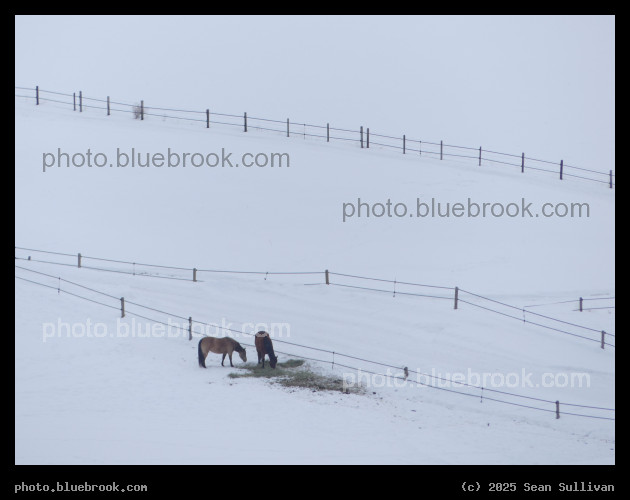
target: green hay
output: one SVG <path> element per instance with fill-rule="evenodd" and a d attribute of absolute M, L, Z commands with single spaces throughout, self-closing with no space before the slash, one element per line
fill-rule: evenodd
<path fill-rule="evenodd" d="M 279 362 L 276 367 L 287 368 L 293 368 L 302 366 L 305 362 L 305 360 L 299 359 L 290 359 L 284 362 Z"/>
<path fill-rule="evenodd" d="M 302 388 L 314 391 L 325 391 L 344 392 L 343 380 L 339 377 L 322 375 L 316 373 L 304 366 L 305 361 L 298 359 L 290 359 L 286 361 L 278 363 L 274 370 L 266 363 L 264 369 L 260 364 L 249 363 L 237 366 L 239 372 L 232 372 L 227 375 L 232 379 L 242 378 L 265 378 L 284 387 L 293 388 Z M 363 391 L 360 387 L 349 387 L 346 392 L 351 393 L 359 393 Z"/>
<path fill-rule="evenodd" d="M 227 375 L 231 378 L 274 378 L 284 376 L 288 374 L 287 370 L 285 368 L 279 367 L 279 362 L 275 369 L 271 368 L 267 362 L 263 369 L 261 365 L 249 363 L 235 367 L 243 371 L 240 373 L 236 372 L 232 372 Z"/>

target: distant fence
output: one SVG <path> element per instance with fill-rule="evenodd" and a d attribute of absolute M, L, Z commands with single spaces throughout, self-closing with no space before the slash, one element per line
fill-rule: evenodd
<path fill-rule="evenodd" d="M 288 118 L 284 120 L 248 116 L 246 112 L 239 114 L 222 113 L 209 109 L 187 110 L 168 107 L 146 106 L 143 99 L 134 104 L 111 100 L 109 96 L 104 99 L 84 96 L 82 91 L 70 93 L 52 91 L 41 89 L 37 86 L 33 88 L 15 86 L 15 97 L 33 99 L 37 105 L 43 102 L 57 103 L 73 107 L 74 111 L 82 112 L 89 109 L 104 110 L 108 116 L 114 113 L 127 113 L 140 120 L 150 117 L 155 117 L 196 122 L 207 128 L 215 125 L 226 126 L 241 129 L 245 132 L 252 129 L 273 132 L 291 137 L 298 137 L 319 139 L 329 141 L 342 141 L 355 143 L 362 148 L 378 147 L 392 149 L 406 155 L 425 156 L 442 160 L 446 157 L 467 159 L 479 166 L 483 164 L 493 164 L 518 168 L 523 173 L 530 170 L 553 174 L 562 180 L 566 177 L 575 178 L 608 185 L 611 190 L 615 185 L 615 176 L 612 169 L 607 172 L 589 169 L 567 164 L 563 160 L 553 161 L 533 158 L 522 153 L 518 154 L 506 153 L 482 148 L 445 144 L 443 140 L 438 141 L 425 141 L 411 138 L 405 135 L 399 136 L 388 135 L 371 132 L 369 127 L 361 126 L 355 129 L 331 127 L 329 122 L 325 126 L 292 121 Z"/>
<path fill-rule="evenodd" d="M 561 414 L 585 418 L 615 421 L 613 408 L 563 402 L 525 395 L 468 383 L 448 377 L 425 373 L 403 367 L 316 347 L 309 346 L 276 338 L 275 342 L 330 355 L 329 359 L 324 359 L 276 350 L 277 353 L 331 365 L 334 370 L 335 366 L 386 378 L 403 380 L 415 384 L 459 395 L 477 398 L 482 402 L 485 400 L 543 412 L 555 414 L 555 418 L 559 419 Z M 184 316 L 171 313 L 135 302 L 127 301 L 129 305 L 183 320 L 188 322 L 188 328 L 174 325 L 125 309 L 125 299 L 53 275 L 36 271 L 16 265 L 16 270 L 27 271 L 43 277 L 53 279 L 55 284 L 46 283 L 15 274 L 15 278 L 28 283 L 54 290 L 59 294 L 63 293 L 106 307 L 119 310 L 122 318 L 128 315 L 144 319 L 170 328 L 174 327 L 187 334 L 189 340 L 193 339 L 193 323 L 204 326 L 219 327 L 219 325 L 209 323 Z M 379 373 L 343 363 L 339 363 L 339 357 L 387 368 L 388 374 Z M 248 333 L 227 327 L 221 326 L 223 330 L 253 337 L 255 333 Z M 106 299 L 98 300 L 85 296 L 86 291 Z M 81 289 L 83 294 L 67 290 L 66 285 Z M 440 385 L 445 383 L 458 387 L 457 389 Z M 576 413 L 574 409 L 581 411 L 587 410 L 591 413 Z M 390 369 L 401 370 L 398 374 L 391 373 Z M 561 407 L 569 407 L 570 411 L 560 411 Z M 102 300 L 114 301 L 114 304 L 103 302 Z M 422 382 L 422 377 L 432 382 Z M 415 374 L 416 380 L 408 377 Z M 253 344 L 242 343 L 253 348 Z"/>
<path fill-rule="evenodd" d="M 615 334 L 599 329 L 563 320 L 532 311 L 525 307 L 519 307 L 456 287 L 392 280 L 326 271 L 252 271 L 193 268 L 142 263 L 67 253 L 20 247 L 16 246 L 15 250 L 23 255 L 15 255 L 15 260 L 89 269 L 104 272 L 197 282 L 203 273 L 244 274 L 263 276 L 265 280 L 270 276 L 320 276 L 322 281 L 310 284 L 327 285 L 356 290 L 403 296 L 426 298 L 450 301 L 453 305 L 453 309 L 458 309 L 463 304 L 504 317 L 551 331 L 564 334 L 598 344 L 604 350 L 606 346 L 615 347 L 611 340 L 615 338 Z M 387 284 L 391 288 L 364 286 L 365 282 Z M 43 259 L 34 258 L 29 252 L 51 256 Z M 345 278 L 346 284 L 332 279 L 333 278 Z"/>
<path fill-rule="evenodd" d="M 580 297 L 578 299 L 537 304 L 523 306 L 527 309 L 535 307 L 563 304 L 575 304 L 576 308 L 572 310 L 581 312 L 586 311 L 610 309 L 615 309 L 615 305 L 608 305 L 615 300 L 615 297 L 590 297 L 586 298 Z"/>

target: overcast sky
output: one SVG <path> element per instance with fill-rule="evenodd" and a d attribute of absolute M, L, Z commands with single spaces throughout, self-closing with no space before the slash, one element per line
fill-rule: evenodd
<path fill-rule="evenodd" d="M 542 158 L 605 171 L 614 169 L 615 21 L 613 16 L 260 16 L 136 16 L 130 17 L 20 16 L 16 18 L 16 85 L 68 92 L 82 90 L 84 95 L 136 102 L 143 98 L 147 106 L 172 106 L 267 117 L 344 127 L 369 126 L 373 132 L 489 149 Z"/>

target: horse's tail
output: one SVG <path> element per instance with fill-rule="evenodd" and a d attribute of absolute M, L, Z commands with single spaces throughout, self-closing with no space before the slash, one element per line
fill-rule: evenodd
<path fill-rule="evenodd" d="M 205 361 L 205 357 L 202 350 L 201 344 L 204 339 L 203 338 L 199 340 L 198 347 L 198 356 L 199 366 L 205 368 L 206 368 Z"/>

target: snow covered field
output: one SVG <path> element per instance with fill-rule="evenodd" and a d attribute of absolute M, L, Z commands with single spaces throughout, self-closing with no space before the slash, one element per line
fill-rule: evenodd
<path fill-rule="evenodd" d="M 16 99 L 16 244 L 21 247 L 188 268 L 285 271 L 322 271 L 317 275 L 232 275 L 200 272 L 197 282 L 77 269 L 75 258 L 18 250 L 18 276 L 49 285 L 52 289 L 16 279 L 16 463 L 422 463 L 426 464 L 577 463 L 614 463 L 614 421 L 563 415 L 557 421 L 553 404 L 464 389 L 470 396 L 364 375 L 370 390 L 364 395 L 287 390 L 258 379 L 229 379 L 217 355 L 209 355 L 207 371 L 197 367 L 196 343 L 183 334 L 145 336 L 156 325 L 133 314 L 188 327 L 181 319 L 127 305 L 127 316 L 121 321 L 118 301 L 27 270 L 36 270 L 177 316 L 253 333 L 253 323 L 284 326 L 275 343 L 281 360 L 302 355 L 331 362 L 310 364 L 314 369 L 351 378 L 357 372 L 333 366 L 331 355 L 280 343 L 284 340 L 399 367 L 443 378 L 463 373 L 474 386 L 483 374 L 504 374 L 505 384 L 493 387 L 514 394 L 614 409 L 614 348 L 526 323 L 462 303 L 454 310 L 451 290 L 429 291 L 447 299 L 407 296 L 399 292 L 427 293 L 427 289 L 392 285 L 332 275 L 332 283 L 392 290 L 391 294 L 323 284 L 325 271 L 463 288 L 518 307 L 549 304 L 529 310 L 614 334 L 614 309 L 577 312 L 577 298 L 614 297 L 614 191 L 592 184 L 428 159 L 412 159 L 388 152 L 220 129 L 195 129 L 184 124 L 84 114 Z M 84 151 L 96 143 L 106 153 L 132 144 L 138 149 L 161 152 L 166 145 L 179 151 L 287 151 L 292 165 L 284 170 L 141 169 L 42 169 L 42 153 L 61 146 L 69 151 Z M 589 202 L 589 219 L 359 219 L 342 221 L 342 204 L 355 198 L 408 200 L 418 196 L 435 196 L 445 200 L 512 200 Z M 190 271 L 138 267 L 142 271 L 191 280 Z M 385 368 L 337 356 L 336 362 L 385 374 Z M 588 374 L 588 387 L 564 387 L 565 375 Z M 598 334 L 543 320 L 545 324 L 598 340 Z M 132 272 L 129 265 L 85 261 L 83 265 Z M 615 412 L 564 407 L 560 411 L 611 417 Z M 55 291 L 56 287 L 111 305 L 111 309 Z M 459 298 L 505 312 L 502 308 L 462 292 Z M 261 419 L 268 425 L 268 440 L 257 439 Z M 543 411 L 491 401 L 488 397 L 547 410 Z M 546 372 L 555 386 L 541 387 Z M 222 335 L 234 332 L 210 329 L 204 333 Z M 63 267 L 34 260 L 72 263 Z M 242 334 L 238 340 L 251 346 L 250 337 Z M 437 386 L 440 379 L 423 380 Z"/>
<path fill-rule="evenodd" d="M 212 110 L 211 121 L 221 121 L 217 111 L 344 128 L 477 147 L 608 172 L 615 169 L 614 124 L 614 18 L 603 16 L 387 16 L 345 17 L 253 16 L 20 16 L 16 17 L 15 186 L 15 464 L 615 464 L 615 187 L 534 170 L 462 158 L 407 154 L 377 146 L 283 134 L 221 125 L 170 119 L 163 110 L 136 121 L 131 114 L 85 107 L 82 112 L 49 99 L 73 99 L 44 91 L 83 92 L 81 96 L 167 108 Z M 270 331 L 280 362 L 303 357 L 310 371 L 362 384 L 363 394 L 287 388 L 263 378 L 232 378 L 245 372 L 237 355 L 234 368 L 221 366 L 221 355 L 208 354 L 206 370 L 198 367 L 197 342 L 201 335 L 232 336 L 247 349 L 248 364 L 257 361 L 251 334 L 260 329 Z M 180 158 L 229 158 L 240 167 L 109 167 L 132 151 L 142 159 L 175 153 Z M 88 153 L 104 167 L 56 167 L 51 162 L 87 159 Z M 286 159 L 284 166 L 245 167 L 256 156 Z M 416 216 L 437 205 L 450 216 Z M 42 89 L 40 106 L 34 103 L 34 85 Z M 486 216 L 473 215 L 486 204 Z"/>

